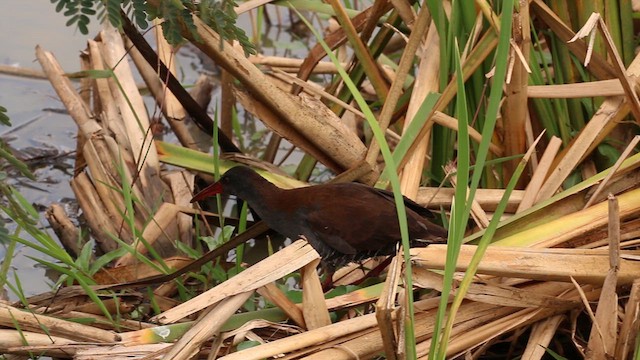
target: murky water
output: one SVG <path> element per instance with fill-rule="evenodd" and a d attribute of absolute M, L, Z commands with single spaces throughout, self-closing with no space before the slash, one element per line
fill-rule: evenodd
<path fill-rule="evenodd" d="M 65 109 L 47 80 L 24 78 L 0 74 L 0 105 L 6 107 L 13 127 L 0 126 L 0 136 L 19 158 L 24 159 L 38 179 L 34 182 L 10 172 L 9 183 L 15 186 L 42 213 L 51 203 L 60 203 L 65 206 L 70 217 L 74 218 L 78 215 L 73 193 L 69 185 L 73 170 L 77 129 L 75 123 L 66 113 Z M 0 6 L 9 15 L 0 24 L 0 64 L 41 70 L 35 56 L 35 46 L 39 45 L 46 50 L 52 52 L 66 72 L 77 72 L 80 68 L 78 55 L 86 46 L 86 39 L 95 36 L 100 27 L 98 21 L 92 18 L 90 35 L 83 35 L 74 28 L 65 26 L 66 18 L 54 11 L 54 6 L 50 1 L 36 0 L 26 0 L 11 2 L 3 2 Z M 30 257 L 43 258 L 42 254 L 20 244 L 15 255 L 11 260 L 12 270 L 19 277 L 26 295 L 31 295 L 48 291 L 55 280 L 49 278 L 45 268 L 33 261 Z M 188 83 L 197 80 L 199 61 L 188 49 L 180 50 L 181 80 Z M 7 244 L 0 244 L 0 259 L 5 260 Z M 15 224 L 9 221 L 6 225 L 11 232 L 15 230 Z M 48 228 L 48 222 L 41 216 L 42 227 Z M 21 233 L 22 238 L 29 239 L 28 234 Z M 17 298 L 9 292 L 10 299 Z"/>
<path fill-rule="evenodd" d="M 24 178 L 14 177 L 9 180 L 27 199 L 41 209 L 54 202 L 72 204 L 73 194 L 68 183 L 73 163 L 73 152 L 75 148 L 76 126 L 66 114 L 57 112 L 64 109 L 48 81 L 0 75 L 0 105 L 6 107 L 13 127 L 0 127 L 0 136 L 20 156 L 27 159 L 46 155 L 49 160 L 42 162 L 30 162 L 38 181 L 34 182 Z M 60 14 L 55 13 L 53 3 L 41 0 L 21 0 L 1 3 L 0 7 L 6 15 L 0 25 L 0 63 L 35 69 L 41 69 L 35 58 L 35 46 L 39 44 L 45 49 L 52 51 L 65 70 L 70 72 L 79 70 L 78 54 L 85 46 L 87 38 L 75 30 L 65 26 L 66 19 Z M 42 266 L 36 264 L 30 257 L 42 258 L 43 254 L 19 245 L 15 256 L 11 261 L 12 268 L 19 277 L 27 296 L 49 290 L 53 280 L 48 279 Z M 0 258 L 5 258 L 6 244 L 0 244 Z M 16 227 L 8 222 L 7 226 L 12 232 Z M 48 155 L 58 155 L 57 159 L 51 160 Z M 16 299 L 11 292 L 8 297 Z"/>
<path fill-rule="evenodd" d="M 0 126 L 0 136 L 23 160 L 44 157 L 45 161 L 27 161 L 37 177 L 36 183 L 14 175 L 8 181 L 42 212 L 52 203 L 63 203 L 72 219 L 77 216 L 74 197 L 69 185 L 74 162 L 76 126 L 65 110 L 48 81 L 9 76 L 0 74 L 0 105 L 6 107 L 13 126 L 9 127 Z M 40 45 L 44 49 L 52 52 L 66 72 L 75 72 L 79 70 L 78 54 L 86 47 L 86 39 L 95 36 L 99 28 L 98 20 L 92 19 L 90 35 L 81 35 L 75 28 L 65 27 L 66 17 L 54 12 L 54 4 L 43 0 L 22 0 L 2 3 L 0 7 L 7 14 L 0 25 L 0 63 L 39 70 L 40 66 L 35 57 L 35 46 Z M 27 296 L 48 291 L 55 280 L 49 277 L 44 268 L 29 257 L 43 258 L 42 254 L 27 247 L 19 245 L 15 256 L 11 261 L 12 269 L 19 278 Z M 280 49 L 263 49 L 265 54 L 290 53 L 308 47 L 304 42 L 294 41 L 281 29 L 273 28 L 263 35 L 263 40 L 269 38 L 267 48 L 276 47 Z M 202 69 L 199 59 L 189 47 L 179 50 L 179 78 L 184 84 L 194 83 Z M 0 260 L 6 261 L 6 244 L 0 244 Z M 14 232 L 16 226 L 9 222 L 6 227 Z M 41 220 L 43 227 L 48 228 L 48 224 L 42 215 Z M 16 299 L 15 295 L 9 293 L 10 299 Z M 23 238 L 29 239 L 28 234 L 21 234 Z M 10 283 L 14 276 L 10 273 Z"/>

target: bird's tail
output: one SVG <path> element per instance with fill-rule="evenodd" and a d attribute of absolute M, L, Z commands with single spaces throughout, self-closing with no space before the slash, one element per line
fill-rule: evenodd
<path fill-rule="evenodd" d="M 434 224 L 430 224 L 428 228 L 429 230 L 428 235 L 421 239 L 413 239 L 411 243 L 411 247 L 425 247 L 431 244 L 447 244 L 448 233 L 446 229 L 438 225 Z"/>

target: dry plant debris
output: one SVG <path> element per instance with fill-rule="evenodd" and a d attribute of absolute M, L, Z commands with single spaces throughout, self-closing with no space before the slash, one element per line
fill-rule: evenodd
<path fill-rule="evenodd" d="M 636 92 L 640 63 L 639 56 L 625 66 L 604 18 L 594 15 L 592 28 L 583 31 L 594 39 L 601 34 L 605 52 L 597 52 L 598 41 L 584 42 L 543 0 L 520 1 L 516 13 L 497 15 L 485 2 L 477 1 L 477 22 L 460 62 L 466 81 L 497 46 L 500 16 L 513 16 L 510 65 L 499 125 L 488 144 L 494 157 L 523 155 L 541 132 L 539 114 L 533 111 L 533 100 L 596 97 L 593 115 L 576 134 L 549 135 L 538 147 L 525 175 L 506 202 L 506 210 L 454 320 L 445 356 L 479 358 L 502 341 L 520 345 L 522 359 L 541 359 L 558 335 L 571 340 L 576 353 L 590 359 L 628 359 L 637 349 L 639 289 L 640 158 L 625 121 L 630 115 L 635 126 L 640 119 Z M 319 255 L 303 240 L 299 240 L 185 302 L 177 302 L 174 296 L 185 283 L 152 287 L 156 316 L 150 311 L 133 320 L 132 310 L 140 311 L 145 293 L 104 295 L 110 314 L 121 318 L 117 327 L 100 308 L 87 307 L 88 295 L 77 285 L 29 299 L 27 304 L 0 304 L 0 353 L 83 359 L 188 359 L 192 358 L 249 359 L 329 359 L 403 358 L 407 292 L 401 255 L 393 260 L 385 282 L 326 300 L 316 270 Z M 188 170 L 168 171 L 161 163 L 176 164 L 176 147 L 153 139 L 149 115 L 128 60 L 132 59 L 185 150 L 182 154 L 195 154 L 203 145 L 185 126 L 186 119 L 197 113 L 178 91 L 169 92 L 166 78 L 158 77 L 140 40 L 125 24 L 125 35 L 107 25 L 80 56 L 85 73 L 78 91 L 50 52 L 38 47 L 35 52 L 43 70 L 78 127 L 77 164 L 71 184 L 100 253 L 124 247 L 131 250 L 95 276 L 96 283 L 107 284 L 135 280 L 186 267 L 190 261 L 175 244 L 194 246 L 193 215 L 201 214 L 189 205 L 195 174 Z M 440 85 L 440 42 L 434 16 L 421 6 L 419 13 L 406 1 L 380 1 L 350 20 L 339 1 L 330 2 L 342 25 L 324 38 L 333 50 L 350 43 L 360 62 L 365 63 L 363 93 L 384 103 L 377 119 L 391 146 L 401 146 L 404 136 L 414 136 L 404 156 L 399 159 L 403 192 L 433 210 L 450 212 L 457 184 L 449 179 L 450 188 L 421 187 L 425 166 L 433 155 L 435 125 L 459 133 L 460 121 L 446 111 L 458 91 L 455 77 Z M 336 73 L 336 64 L 320 61 L 326 54 L 317 45 L 304 60 L 259 56 L 246 57 L 235 46 L 221 46 L 219 35 L 195 17 L 193 23 L 202 41 L 193 43 L 227 73 L 222 98 L 235 100 L 273 131 L 275 147 L 282 137 L 346 180 L 374 183 L 382 172 L 377 142 L 365 142 L 342 119 L 362 117 L 362 111 L 342 96 L 342 85 L 324 88 L 307 81 L 312 73 Z M 506 190 L 499 188 L 516 172 L 520 159 L 512 158 L 493 178 L 493 188 L 479 189 L 472 200 L 477 227 L 471 228 L 459 253 L 453 291 L 441 295 L 448 246 L 440 245 L 411 250 L 414 291 L 423 297 L 416 299 L 414 331 L 417 358 L 428 358 L 433 340 L 434 322 L 441 296 L 453 299 L 483 235 Z M 552 45 L 585 61 L 585 68 L 595 81 L 552 85 L 530 85 L 532 61 L 530 22 L 542 23 L 561 43 Z M 399 40 L 405 51 L 394 68 L 380 62 L 365 43 L 377 21 L 391 10 L 385 30 L 396 31 L 391 22 L 402 18 L 410 34 Z M 604 171 L 595 171 L 593 154 L 609 135 L 624 143 L 619 161 Z M 243 306 L 257 295 L 276 306 L 269 314 L 228 329 L 227 324 L 241 317 Z M 302 302 L 292 302 L 275 283 L 298 271 L 301 275 Z M 77 234 L 54 203 L 48 219 L 69 243 Z M 442 92 L 418 129 L 411 127 L 426 97 L 435 92 Z M 175 72 L 171 49 L 159 36 L 158 57 Z M 469 125 L 471 144 L 481 143 L 484 135 Z M 165 264 L 141 261 L 151 248 Z M 406 104 L 400 105 L 406 79 L 413 84 Z M 303 184 L 277 174 L 273 178 L 295 187 Z M 584 334 L 584 322 L 579 314 L 590 316 L 590 335 Z M 273 170 L 272 165 L 250 159 L 254 166 Z M 581 180 L 565 186 L 579 167 Z M 90 325 L 70 321 L 82 317 L 94 319 Z M 191 170 L 212 169 L 196 162 Z M 241 349 L 238 345 L 250 341 L 256 346 Z M 233 163 L 223 158 L 221 168 L 228 168 Z M 249 11 L 253 4 L 244 2 L 241 11 Z M 528 331 L 527 342 L 517 336 Z M 237 155 L 234 160 L 247 163 L 247 159 Z M 331 99 L 331 107 L 319 99 Z M 446 172 L 456 172 L 454 163 Z"/>

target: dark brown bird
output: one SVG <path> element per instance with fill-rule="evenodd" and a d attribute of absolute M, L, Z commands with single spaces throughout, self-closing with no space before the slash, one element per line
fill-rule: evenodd
<path fill-rule="evenodd" d="M 394 199 L 391 192 L 356 183 L 346 183 L 326 184 L 287 190 L 279 188 L 248 167 L 240 166 L 231 169 L 222 176 L 219 181 L 207 187 L 194 196 L 192 203 L 220 193 L 234 195 L 246 201 L 259 217 L 272 229 L 294 240 L 303 235 L 322 257 L 324 266 L 333 269 L 343 266 L 352 261 L 360 261 L 374 256 L 395 254 L 397 244 L 401 239 Z M 445 229 L 429 221 L 427 217 L 434 218 L 431 212 L 405 197 L 404 202 L 406 207 L 409 235 L 413 245 L 425 246 L 429 243 L 446 242 L 447 233 Z"/>

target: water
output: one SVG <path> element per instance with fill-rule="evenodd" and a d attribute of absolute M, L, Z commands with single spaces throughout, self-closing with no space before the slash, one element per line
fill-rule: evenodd
<path fill-rule="evenodd" d="M 31 168 L 38 180 L 34 182 L 10 172 L 9 183 L 17 187 L 27 200 L 41 210 L 52 203 L 62 203 L 73 213 L 73 195 L 68 182 L 72 171 L 75 146 L 76 126 L 67 114 L 56 111 L 64 108 L 47 80 L 42 80 L 0 75 L 0 105 L 6 107 L 13 127 L 0 127 L 0 137 L 21 157 L 27 159 L 43 157 L 45 161 L 30 161 Z M 79 71 L 78 53 L 85 47 L 86 37 L 75 30 L 65 26 L 66 18 L 54 11 L 54 5 L 48 1 L 36 0 L 4 2 L 0 7 L 6 15 L 0 25 L 0 63 L 41 70 L 35 56 L 35 48 L 38 44 L 55 55 L 66 72 Z M 53 280 L 47 277 L 45 268 L 33 261 L 30 257 L 43 258 L 42 254 L 19 244 L 15 256 L 11 261 L 10 283 L 13 283 L 13 270 L 19 278 L 26 296 L 50 290 Z M 5 262 L 6 245 L 0 244 L 0 258 Z M 16 224 L 8 223 L 7 228 L 14 232 Z M 45 219 L 41 217 L 43 226 L 48 226 Z M 29 235 L 22 233 L 22 237 L 29 239 Z M 10 300 L 17 297 L 9 293 Z M 50 156 L 58 156 L 55 160 Z"/>
<path fill-rule="evenodd" d="M 22 195 L 40 211 L 41 228 L 45 228 L 56 239 L 43 215 L 49 204 L 58 203 L 63 205 L 72 219 L 76 219 L 79 213 L 69 182 L 73 174 L 77 129 L 76 125 L 67 113 L 48 80 L 0 75 L 0 105 L 4 106 L 13 126 L 9 127 L 0 126 L 0 138 L 10 146 L 14 154 L 25 161 L 37 177 L 35 182 L 25 178 L 10 170 L 8 182 L 17 188 Z M 94 37 L 100 28 L 99 22 L 92 17 L 89 35 L 83 35 L 73 27 L 65 27 L 67 19 L 61 14 L 55 12 L 54 4 L 41 0 L 26 0 L 0 5 L 0 10 L 4 7 L 8 15 L 0 24 L 0 64 L 42 70 L 35 57 L 35 48 L 38 44 L 45 50 L 53 53 L 65 72 L 72 73 L 80 70 L 79 53 L 86 48 L 87 39 Z M 55 281 L 55 274 L 48 274 L 46 268 L 30 258 L 36 258 L 52 261 L 39 252 L 19 244 L 15 255 L 11 262 L 10 283 L 14 282 L 14 272 L 18 276 L 26 296 L 48 292 Z M 180 80 L 186 83 L 194 83 L 201 68 L 200 61 L 188 47 L 179 52 Z M 0 259 L 6 262 L 6 244 L 0 244 Z M 5 226 L 12 232 L 17 228 L 10 220 Z M 20 236 L 28 240 L 34 240 L 27 234 L 21 232 Z M 16 296 L 9 291 L 9 299 L 16 300 Z"/>
<path fill-rule="evenodd" d="M 8 182 L 19 190 L 41 213 L 42 228 L 48 228 L 48 223 L 42 213 L 52 203 L 62 203 L 71 219 L 76 219 L 79 213 L 69 184 L 73 171 L 77 128 L 47 80 L 0 75 L 0 105 L 6 107 L 13 126 L 9 127 L 0 126 L 0 136 L 21 159 L 43 158 L 38 161 L 26 161 L 38 179 L 34 182 L 13 173 Z M 75 28 L 65 26 L 67 19 L 54 11 L 55 7 L 50 1 L 36 0 L 11 1 L 0 5 L 7 15 L 0 25 L 0 63 L 41 70 L 35 56 L 36 44 L 53 53 L 65 72 L 72 73 L 80 70 L 78 54 L 86 48 L 86 40 L 96 35 L 100 26 L 96 19 L 92 18 L 89 35 L 80 34 Z M 19 244 L 17 251 L 11 262 L 12 269 L 21 281 L 26 296 L 49 291 L 56 275 L 47 274 L 46 269 L 30 258 L 43 258 L 42 254 Z M 273 27 L 262 34 L 262 52 L 267 55 L 299 53 L 303 57 L 309 45 L 305 39 L 294 40 L 284 28 Z M 187 46 L 178 51 L 178 78 L 185 84 L 193 84 L 203 69 L 203 64 L 192 48 Z M 239 18 L 240 25 L 249 30 L 248 17 L 247 13 Z M 296 164 L 302 155 L 298 152 L 284 164 Z M 0 259 L 6 261 L 6 244 L 0 244 Z M 248 146 L 258 154 L 264 146 L 253 144 Z M 256 132 L 264 130 L 262 123 L 257 122 L 253 125 Z M 289 145 L 285 141 L 280 155 L 286 153 Z M 251 143 L 252 135 L 246 134 L 245 144 Z M 14 232 L 16 224 L 8 223 L 7 228 Z M 148 98 L 148 108 L 153 110 L 153 105 Z M 29 235 L 22 233 L 22 237 L 29 239 Z M 247 117 L 243 114 L 239 114 L 241 120 Z M 9 294 L 10 299 L 16 299 L 15 295 Z M 52 231 L 47 230 L 56 238 Z"/>

